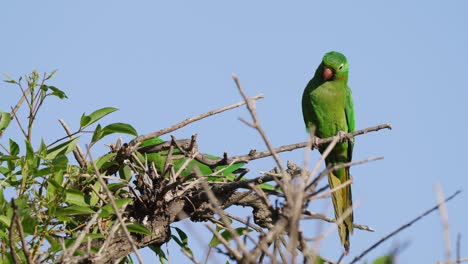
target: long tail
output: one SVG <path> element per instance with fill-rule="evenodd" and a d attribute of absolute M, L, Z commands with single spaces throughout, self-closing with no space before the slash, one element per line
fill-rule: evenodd
<path fill-rule="evenodd" d="M 335 215 L 336 220 L 339 220 L 346 212 L 347 215 L 338 226 L 338 229 L 341 242 L 345 249 L 345 254 L 348 254 L 350 245 L 349 236 L 351 234 L 353 234 L 353 219 L 352 202 L 351 185 L 346 186 L 336 191 L 331 194 L 334 207 Z M 337 187 L 345 182 L 350 179 L 349 168 L 340 169 L 334 173 L 333 172 L 329 173 L 328 177 L 330 189 Z M 336 175 L 341 175 L 345 177 L 339 177 Z M 347 212 L 349 209 L 349 214 Z"/>

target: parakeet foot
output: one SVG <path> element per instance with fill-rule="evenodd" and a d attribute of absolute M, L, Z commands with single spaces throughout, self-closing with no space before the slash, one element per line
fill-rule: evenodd
<path fill-rule="evenodd" d="M 320 142 L 321 139 L 319 137 L 315 136 L 313 136 L 311 140 L 312 142 L 311 141 L 312 145 L 311 147 L 312 151 L 314 149 L 318 149 Z"/>
<path fill-rule="evenodd" d="M 346 141 L 351 142 L 353 142 L 353 137 L 348 136 L 345 132 L 340 130 L 337 135 L 339 138 L 339 142 L 342 143 Z"/>

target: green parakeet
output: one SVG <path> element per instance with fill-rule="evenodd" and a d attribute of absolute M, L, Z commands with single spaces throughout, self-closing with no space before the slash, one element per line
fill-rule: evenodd
<path fill-rule="evenodd" d="M 325 54 L 313 77 L 305 88 L 302 99 L 302 106 L 303 116 L 307 131 L 315 129 L 315 135 L 320 138 L 325 138 L 337 135 L 339 133 L 346 133 L 353 132 L 355 128 L 354 109 L 351 91 L 347 84 L 348 78 L 348 65 L 346 57 L 342 54 L 336 51 L 332 51 Z M 349 185 L 331 194 L 336 219 L 342 217 L 347 210 L 351 210 L 349 215 L 343 219 L 342 223 L 338 225 L 339 236 L 347 254 L 350 246 L 349 235 L 353 233 L 353 224 L 352 201 L 351 187 Z M 332 166 L 352 161 L 353 141 L 349 140 L 343 140 L 337 144 L 325 160 L 326 165 Z M 328 174 L 328 179 L 331 190 L 350 179 L 349 168 L 342 168 Z M 321 153 L 326 149 L 327 145 L 323 145 L 318 148 Z"/>

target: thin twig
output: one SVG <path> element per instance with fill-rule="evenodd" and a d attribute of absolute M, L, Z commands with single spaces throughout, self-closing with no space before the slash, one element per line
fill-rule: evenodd
<path fill-rule="evenodd" d="M 242 260 L 242 256 L 239 251 L 238 251 L 231 246 L 229 242 L 224 239 L 218 232 L 218 231 L 209 225 L 207 224 L 206 226 L 213 234 L 218 240 L 219 242 L 223 244 L 230 253 L 236 260 L 240 262 Z"/>
<path fill-rule="evenodd" d="M 316 177 L 314 179 L 306 188 L 306 190 L 313 189 L 317 184 L 319 180 L 328 175 L 328 173 L 335 171 L 339 169 L 349 167 L 366 163 L 383 159 L 385 157 L 381 156 L 376 156 L 378 157 L 373 157 L 353 162 L 349 162 L 336 165 L 331 167 L 324 170 Z M 313 195 L 309 195 L 308 198 L 309 198 Z"/>
<path fill-rule="evenodd" d="M 221 221 L 222 221 L 227 231 L 229 231 L 229 232 L 236 242 L 238 247 L 246 258 L 249 259 L 249 256 L 247 248 L 245 244 L 240 240 L 239 236 L 236 231 L 232 226 L 225 212 L 221 209 L 220 208 L 220 203 L 216 196 L 209 186 L 205 180 L 201 180 L 201 184 L 205 192 L 208 197 L 208 200 L 212 208 L 211 209 L 217 214 L 221 217 Z M 200 173 L 196 172 L 196 177 L 200 179 L 204 179 L 198 174 Z"/>
<path fill-rule="evenodd" d="M 122 229 L 130 244 L 139 262 L 140 263 L 144 263 L 143 259 L 140 253 L 139 252 L 137 247 L 131 235 L 126 226 L 119 209 L 116 203 L 113 195 L 102 178 L 98 168 L 92 156 L 89 145 L 88 147 L 87 145 L 87 150 L 90 158 L 98 180 L 102 187 L 105 191 L 109 199 L 113 209 L 120 223 L 121 223 Z"/>
<path fill-rule="evenodd" d="M 250 222 L 243 219 L 237 216 L 227 213 L 226 212 L 226 216 L 243 224 L 244 224 L 249 227 L 253 229 L 259 233 L 263 235 L 264 234 L 265 234 L 262 228 L 259 227 Z"/>
<path fill-rule="evenodd" d="M 75 149 L 73 151 L 74 156 L 81 168 L 86 168 L 86 158 L 84 153 L 80 146 L 77 144 Z M 59 119 L 59 121 L 62 126 L 66 132 L 70 139 L 73 139 L 72 133 L 70 129 L 63 119 Z"/>
<path fill-rule="evenodd" d="M 163 129 L 137 138 L 130 143 L 131 146 L 137 146 L 142 142 L 148 139 L 160 136 L 171 132 L 181 128 L 189 124 L 210 116 L 215 115 L 220 113 L 231 109 L 236 108 L 245 104 L 245 100 L 232 105 L 223 107 L 215 110 L 210 111 L 194 117 L 189 118 L 179 123 L 168 128 Z M 260 94 L 249 99 L 256 100 L 264 98 L 264 94 Z"/>
<path fill-rule="evenodd" d="M 27 247 L 27 241 L 26 243 L 23 227 L 19 216 L 18 209 L 18 208 L 15 204 L 14 206 L 14 210 L 16 225 L 19 235 L 22 246 L 22 248 L 26 258 L 26 260 L 28 264 L 32 264 L 33 262 L 33 260 L 28 248 Z"/>
<path fill-rule="evenodd" d="M 302 218 L 305 219 L 318 219 L 331 223 L 336 223 L 336 221 L 334 218 L 330 218 L 322 214 L 317 213 L 306 210 L 304 213 L 305 217 Z M 371 232 L 375 232 L 376 231 L 372 228 L 368 226 L 359 224 L 353 223 L 353 227 L 358 229 Z"/>
<path fill-rule="evenodd" d="M 101 213 L 101 209 L 98 210 L 98 211 L 94 213 L 92 217 L 87 223 L 83 230 L 80 231 L 79 234 L 74 242 L 70 247 L 63 251 L 62 255 L 58 258 L 61 260 L 65 262 L 65 263 L 68 262 L 68 257 L 69 259 L 73 255 L 80 245 L 87 234 L 91 227 L 91 226 L 95 224 L 98 218 Z"/>
<path fill-rule="evenodd" d="M 105 241 L 102 244 L 97 254 L 98 256 L 101 255 L 104 250 L 108 250 L 109 245 L 113 239 L 116 232 L 121 224 L 119 224 L 121 223 L 116 221 L 113 225 L 109 232 L 107 232 Z"/>
<path fill-rule="evenodd" d="M 11 223 L 9 229 L 9 233 L 10 251 L 10 255 L 12 256 L 14 264 L 20 264 L 21 262 L 18 257 L 17 254 L 16 250 L 14 233 L 15 225 L 17 225 L 16 219 L 18 216 L 14 211 L 12 216 Z M 13 206 L 14 208 L 15 206 L 13 198 L 11 202 Z"/>
<path fill-rule="evenodd" d="M 407 223 L 406 223 L 390 233 L 372 245 L 357 256 L 356 256 L 350 264 L 355 263 L 361 259 L 368 253 L 387 240 L 400 232 L 405 229 L 409 227 L 413 224 L 421 219 L 439 208 L 439 204 L 437 204 L 437 205 L 426 211 L 412 220 Z M 459 190 L 444 200 L 445 203 L 451 200 L 459 194 L 461 193 L 461 190 Z"/>
<path fill-rule="evenodd" d="M 200 262 L 198 262 L 195 258 L 193 254 L 184 248 L 181 248 L 182 253 L 188 258 L 195 264 L 200 264 Z"/>
<path fill-rule="evenodd" d="M 317 194 L 311 197 L 310 199 L 319 199 L 324 198 L 329 196 L 333 193 L 337 192 L 337 191 L 342 189 L 351 184 L 353 180 L 352 181 L 352 178 L 342 183 L 326 192 L 321 194 Z"/>
<path fill-rule="evenodd" d="M 15 117 L 17 112 L 24 101 L 26 98 L 27 100 L 27 94 L 31 89 L 31 87 L 30 87 L 25 91 L 23 90 L 21 85 L 19 83 L 19 86 L 22 92 L 22 96 L 18 102 L 12 110 L 10 114 L 12 116 L 10 117 Z"/>
<path fill-rule="evenodd" d="M 17 115 L 13 115 L 15 116 L 12 115 L 14 118 L 23 134 L 24 137 L 27 137 L 27 133 L 24 129 L 20 121 L 19 122 L 19 117 L 18 119 Z M 14 111 L 13 109 L 12 112 Z"/>
<path fill-rule="evenodd" d="M 436 183 L 435 188 L 436 195 L 437 201 L 439 205 L 439 212 L 443 228 L 444 241 L 445 249 L 445 259 L 446 261 L 450 261 L 452 257 L 451 249 L 450 230 L 449 220 L 447 207 L 446 204 L 443 199 L 444 195 L 442 188 L 440 184 L 441 183 Z"/>
<path fill-rule="evenodd" d="M 267 253 L 269 252 L 264 252 L 264 248 L 269 246 L 280 234 L 284 232 L 288 224 L 288 221 L 284 218 L 280 218 L 275 224 L 269 231 L 269 232 L 259 240 L 256 246 L 252 251 L 251 249 L 251 254 L 256 260 L 263 253 L 269 254 Z"/>
<path fill-rule="evenodd" d="M 307 176 L 305 183 L 309 182 L 312 176 L 317 175 L 317 173 L 321 165 L 325 160 L 338 142 L 339 141 L 339 137 L 338 136 L 334 136 L 332 140 L 325 150 L 321 155 L 319 160 L 316 163 L 311 173 L 309 173 L 308 178 Z"/>
<path fill-rule="evenodd" d="M 253 125 L 257 130 L 260 134 L 263 140 L 274 159 L 278 166 L 282 172 L 282 174 L 286 174 L 283 166 L 279 158 L 272 145 L 268 139 L 265 132 L 261 126 L 257 117 L 255 107 L 251 98 L 249 98 L 243 89 L 238 78 L 235 74 L 232 74 L 232 77 L 235 83 L 245 102 L 246 106 L 250 113 L 253 121 L 254 123 Z"/>

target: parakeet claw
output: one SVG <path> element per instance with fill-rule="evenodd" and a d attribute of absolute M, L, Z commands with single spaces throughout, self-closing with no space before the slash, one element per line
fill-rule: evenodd
<path fill-rule="evenodd" d="M 340 130 L 337 135 L 339 138 L 339 142 L 342 143 L 346 141 L 349 142 L 353 142 L 354 139 L 348 135 L 343 131 Z"/>
<path fill-rule="evenodd" d="M 311 140 L 312 142 L 311 141 L 312 145 L 311 147 L 312 151 L 314 149 L 318 149 L 320 142 L 321 139 L 319 137 L 315 136 L 313 136 Z"/>

